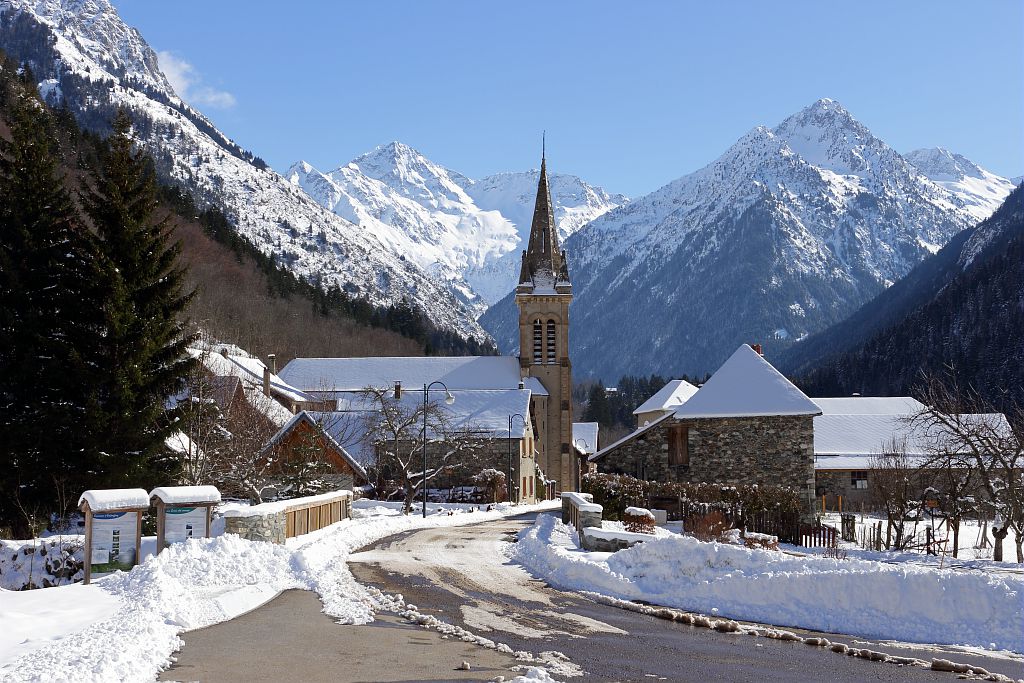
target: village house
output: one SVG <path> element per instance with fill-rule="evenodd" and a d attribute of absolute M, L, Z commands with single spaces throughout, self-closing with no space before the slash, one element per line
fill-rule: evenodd
<path fill-rule="evenodd" d="M 786 486 L 800 492 L 808 510 L 813 509 L 815 495 L 813 418 L 822 410 L 748 345 L 742 345 L 701 388 L 673 411 L 664 413 L 627 436 L 595 453 L 591 458 L 601 472 L 626 474 L 648 480 L 691 482 L 712 482 L 731 485 L 750 484 Z"/>

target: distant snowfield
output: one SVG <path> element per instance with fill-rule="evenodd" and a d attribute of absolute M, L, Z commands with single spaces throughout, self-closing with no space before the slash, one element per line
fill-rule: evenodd
<path fill-rule="evenodd" d="M 297 588 L 318 592 L 327 614 L 348 625 L 372 622 L 377 601 L 349 572 L 346 561 L 352 551 L 397 532 L 418 528 L 461 525 L 544 509 L 551 503 L 528 506 L 499 505 L 490 512 L 473 512 L 468 505 L 430 504 L 428 518 L 401 515 L 400 504 L 357 500 L 353 518 L 278 545 L 244 540 L 232 535 L 190 540 L 150 557 L 131 571 L 112 574 L 86 586 L 80 584 L 22 592 L 0 591 L 0 681 L 150 681 L 170 664 L 172 653 L 181 646 L 180 633 L 222 622 L 264 604 L 283 590 Z M 524 680 L 549 680 L 541 669 L 528 671 Z"/>
<path fill-rule="evenodd" d="M 520 532 L 519 542 L 509 547 L 509 556 L 537 577 L 564 589 L 588 591 L 624 600 L 637 600 L 721 617 L 879 639 L 931 644 L 969 646 L 986 650 L 1024 653 L 1024 576 L 970 571 L 940 570 L 930 567 L 855 559 L 833 560 L 817 556 L 797 557 L 782 553 L 700 541 L 687 537 L 665 535 L 616 553 L 582 552 L 574 542 L 574 530 L 550 515 L 541 515 L 534 526 Z"/>

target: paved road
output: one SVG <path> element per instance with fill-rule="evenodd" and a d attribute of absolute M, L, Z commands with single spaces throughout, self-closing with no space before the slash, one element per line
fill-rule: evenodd
<path fill-rule="evenodd" d="M 585 672 L 587 680 L 628 681 L 849 681 L 955 681 L 954 675 L 842 656 L 800 643 L 790 643 L 700 629 L 600 604 L 575 594 L 559 591 L 531 578 L 523 569 L 508 562 L 500 552 L 500 542 L 514 539 L 517 531 L 532 522 L 532 516 L 483 523 L 479 525 L 420 530 L 390 537 L 350 557 L 350 567 L 358 580 L 392 593 L 400 593 L 421 611 L 522 651 L 559 651 Z M 917 649 L 896 648 L 875 643 L 858 646 L 927 660 L 936 655 L 974 664 L 1015 677 L 1024 676 L 1024 666 L 1019 662 Z M 863 640 L 823 633 L 828 639 L 853 644 Z"/>
<path fill-rule="evenodd" d="M 321 611 L 322 605 L 315 593 L 291 589 L 260 608 L 227 622 L 183 634 L 184 648 L 176 654 L 177 662 L 160 677 L 159 681 L 196 681 L 245 683 L 295 681 L 330 681 L 334 683 L 349 683 L 379 681 L 488 681 L 499 675 L 508 679 L 516 675 L 509 667 L 519 664 L 512 657 L 456 640 L 444 639 L 434 632 L 387 615 L 381 615 L 371 624 L 363 626 L 339 625 Z M 473 664 L 470 672 L 457 669 L 464 660 Z"/>

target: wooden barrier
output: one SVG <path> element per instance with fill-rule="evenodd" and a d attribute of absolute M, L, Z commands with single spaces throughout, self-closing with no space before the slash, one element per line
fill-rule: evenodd
<path fill-rule="evenodd" d="M 837 532 L 834 527 L 818 524 L 820 525 L 807 526 L 801 527 L 800 534 L 800 545 L 807 547 L 818 547 L 833 548 L 837 546 Z"/>
<path fill-rule="evenodd" d="M 287 506 L 284 512 L 286 537 L 291 538 L 324 528 L 351 516 L 352 497 L 350 493 L 346 492 L 325 500 L 319 497 L 311 502 L 301 502 Z"/>

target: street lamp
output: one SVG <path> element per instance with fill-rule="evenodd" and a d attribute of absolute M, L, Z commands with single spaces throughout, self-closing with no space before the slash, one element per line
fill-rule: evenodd
<path fill-rule="evenodd" d="M 423 394 L 423 422 L 422 445 L 423 469 L 421 479 L 422 493 L 423 497 L 422 506 L 422 514 L 425 519 L 427 515 L 427 489 L 426 485 L 427 471 L 427 452 L 426 448 L 427 430 L 428 393 L 434 384 L 439 384 L 444 390 L 446 395 L 445 402 L 448 405 L 452 405 L 456 399 L 443 382 L 439 381 L 435 381 L 424 385 Z"/>
<path fill-rule="evenodd" d="M 523 423 L 524 431 L 526 426 L 525 416 L 516 413 L 509 416 L 508 423 L 508 481 L 507 485 L 508 489 L 508 502 L 512 504 L 513 490 L 513 479 L 512 456 L 512 434 L 513 418 L 519 417 Z"/>
<path fill-rule="evenodd" d="M 589 445 L 585 439 L 581 438 L 576 438 L 573 445 L 578 447 L 579 442 L 583 444 L 583 456 L 581 457 L 577 466 L 575 475 L 578 480 L 582 473 L 583 460 L 587 457 L 588 453 Z M 577 490 L 580 488 L 581 482 L 577 481 L 573 483 Z"/>

